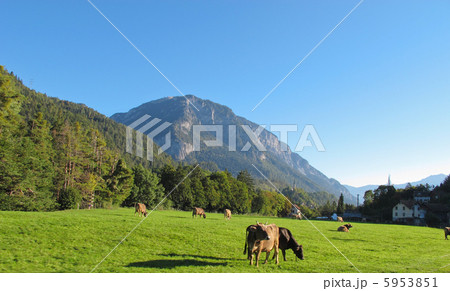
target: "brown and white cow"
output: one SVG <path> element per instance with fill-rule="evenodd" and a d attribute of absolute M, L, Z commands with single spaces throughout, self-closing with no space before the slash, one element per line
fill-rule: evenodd
<path fill-rule="evenodd" d="M 291 218 L 301 220 L 302 219 L 301 214 L 293 214 L 292 213 Z"/>
<path fill-rule="evenodd" d="M 253 265 L 253 254 L 256 253 L 256 266 L 259 267 L 259 259 L 261 252 L 266 252 L 266 258 L 264 263 L 267 263 L 271 251 L 274 249 L 275 253 L 274 256 L 276 259 L 276 264 L 280 263 L 278 255 L 279 251 L 279 228 L 275 224 L 265 225 L 261 223 L 257 223 L 256 225 L 251 225 L 247 227 L 246 234 L 246 239 L 244 249 L 244 255 L 248 250 L 248 254 L 247 258 L 250 259 L 250 265 Z"/>
<path fill-rule="evenodd" d="M 339 222 L 344 222 L 342 217 L 339 217 L 338 215 L 337 220 Z"/>
<path fill-rule="evenodd" d="M 286 249 L 292 249 L 294 253 L 298 258 L 302 260 L 304 259 L 303 250 L 303 246 L 297 243 L 289 229 L 281 227 L 279 227 L 279 249 L 281 249 L 283 256 L 284 261 L 286 261 Z"/>
<path fill-rule="evenodd" d="M 346 224 L 341 226 L 336 230 L 344 232 L 349 232 L 349 229 L 353 226 L 350 224 Z"/>
<path fill-rule="evenodd" d="M 447 236 L 450 235 L 450 227 L 445 227 L 444 229 L 445 239 L 448 240 Z"/>
<path fill-rule="evenodd" d="M 197 217 L 197 215 L 201 217 L 202 215 L 204 219 L 205 217 L 206 219 L 206 215 L 203 209 L 201 208 L 194 208 L 193 211 L 192 217 L 195 218 L 193 217 Z"/>
<path fill-rule="evenodd" d="M 135 216 L 137 212 L 138 214 L 138 215 L 140 218 L 142 213 L 145 217 L 148 215 L 145 204 L 141 203 L 136 203 L 135 206 Z"/>
<path fill-rule="evenodd" d="M 224 212 L 224 218 L 230 220 L 231 218 L 231 210 L 227 209 L 225 209 Z"/>

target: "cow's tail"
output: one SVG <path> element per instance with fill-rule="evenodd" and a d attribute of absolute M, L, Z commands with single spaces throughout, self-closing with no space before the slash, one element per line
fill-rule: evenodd
<path fill-rule="evenodd" d="M 245 243 L 244 250 L 243 254 L 245 255 L 247 251 L 247 247 L 248 243 L 247 241 L 248 235 L 248 228 L 246 231 Z"/>

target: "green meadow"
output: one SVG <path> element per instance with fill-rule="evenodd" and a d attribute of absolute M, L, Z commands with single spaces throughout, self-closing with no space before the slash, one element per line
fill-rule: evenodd
<path fill-rule="evenodd" d="M 450 272 L 450 240 L 445 242 L 443 230 L 423 227 L 361 223 L 352 223 L 353 227 L 349 233 L 336 232 L 339 222 L 329 221 L 302 221 L 284 218 L 233 215 L 230 221 L 224 220 L 223 214 L 207 213 L 207 218 L 192 218 L 190 212 L 174 211 L 156 211 L 150 214 L 93 272 L 288 272 L 313 273 L 322 272 L 374 272 Z M 75 210 L 55 212 L 0 212 L 0 272 L 89 272 L 143 219 L 133 215 L 134 209 L 121 208 L 112 210 L 101 209 L 91 210 Z M 257 222 L 272 223 L 289 228 L 298 242 L 304 246 L 305 261 L 298 260 L 290 249 L 286 252 L 288 261 L 283 261 L 280 252 L 280 264 L 276 265 L 274 260 L 269 260 L 268 265 L 260 264 L 259 268 L 251 266 L 243 253 L 246 227 Z M 349 262 L 337 251 L 335 247 L 347 257 Z"/>

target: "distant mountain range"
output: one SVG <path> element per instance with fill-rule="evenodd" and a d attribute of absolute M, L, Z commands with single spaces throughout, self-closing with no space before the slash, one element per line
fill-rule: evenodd
<path fill-rule="evenodd" d="M 326 192 L 338 196 L 343 193 L 346 203 L 355 203 L 356 199 L 349 191 L 336 180 L 329 178 L 313 167 L 303 158 L 288 147 L 286 152 L 281 150 L 281 143 L 277 136 L 266 130 L 262 131 L 258 138 L 267 151 L 258 151 L 241 126 L 248 125 L 254 132 L 258 125 L 242 117 L 235 115 L 231 109 L 222 105 L 190 95 L 185 97 L 167 97 L 143 104 L 125 113 L 117 113 L 111 116 L 112 119 L 126 125 L 131 124 L 146 114 L 150 116 L 149 122 L 157 118 L 154 122 L 169 122 L 173 125 L 166 129 L 171 132 L 171 146 L 165 151 L 176 160 L 191 163 L 201 163 L 202 167 L 214 170 L 227 170 L 235 175 L 240 171 L 246 169 L 256 178 L 262 179 L 261 175 L 255 168 L 257 168 L 278 186 L 294 186 L 302 188 L 308 192 Z M 207 147 L 204 142 L 215 139 L 215 134 L 205 132 L 201 133 L 201 151 L 194 151 L 192 125 L 223 125 L 223 146 L 217 147 Z M 236 126 L 236 151 L 229 151 L 229 142 L 234 143 L 229 134 L 229 126 Z M 165 144 L 165 131 L 153 138 L 157 144 L 161 146 Z M 252 146 L 246 151 L 241 150 L 248 141 Z M 155 128 L 148 126 L 144 133 L 148 134 Z M 199 110 L 190 105 L 191 101 Z"/>
<path fill-rule="evenodd" d="M 432 175 L 419 181 L 411 182 L 409 183 L 413 186 L 416 186 L 422 184 L 427 184 L 437 186 L 441 184 L 445 179 L 448 176 L 444 174 L 440 174 L 436 175 Z M 360 194 L 361 199 L 365 192 L 369 190 L 373 190 L 379 187 L 379 185 L 368 185 L 359 187 L 355 187 L 347 185 L 344 185 L 349 191 L 352 195 L 355 195 Z M 397 189 L 405 188 L 408 183 L 403 183 L 405 184 L 394 184 L 394 187 L 399 188 Z"/>

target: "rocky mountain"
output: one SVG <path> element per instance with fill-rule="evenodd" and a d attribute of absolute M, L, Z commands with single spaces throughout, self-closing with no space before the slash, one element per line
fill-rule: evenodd
<path fill-rule="evenodd" d="M 168 122 L 172 125 L 154 137 L 154 141 L 162 147 L 166 142 L 165 137 L 168 131 L 171 137 L 171 146 L 165 151 L 176 160 L 191 163 L 200 162 L 204 168 L 228 170 L 235 175 L 240 171 L 246 169 L 256 178 L 262 178 L 258 170 L 279 186 L 293 186 L 300 187 L 309 192 L 318 192 L 325 191 L 337 196 L 343 193 L 346 203 L 355 203 L 355 197 L 337 181 L 329 178 L 313 167 L 303 158 L 288 147 L 286 151 L 281 150 L 281 144 L 277 136 L 264 129 L 257 137 L 267 151 L 259 151 L 242 126 L 249 126 L 253 132 L 258 128 L 258 125 L 242 117 L 235 115 L 231 109 L 222 105 L 190 95 L 183 97 L 167 97 L 143 104 L 125 113 L 117 113 L 110 117 L 116 121 L 129 126 L 144 115 L 150 116 L 147 121 L 135 128 L 147 134 L 152 133 L 162 122 Z M 215 125 L 223 128 L 223 146 L 206 146 L 205 141 L 214 140 L 217 135 L 213 132 L 201 132 L 200 150 L 195 149 L 193 143 L 193 125 Z M 235 140 L 230 130 L 236 132 Z M 199 111 L 188 103 L 192 102 Z M 245 146 L 249 142 L 251 147 Z M 146 125 L 147 129 L 141 130 Z"/>

